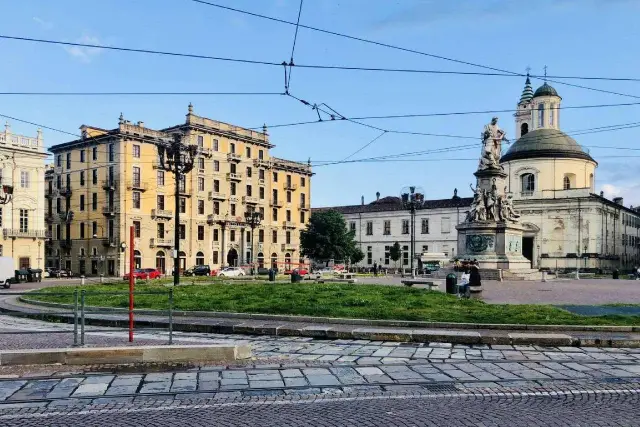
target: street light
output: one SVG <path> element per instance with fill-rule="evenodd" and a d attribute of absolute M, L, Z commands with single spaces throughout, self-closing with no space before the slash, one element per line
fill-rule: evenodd
<path fill-rule="evenodd" d="M 254 265 L 252 266 L 253 273 L 255 276 L 256 270 L 254 259 L 254 231 L 256 227 L 260 225 L 262 218 L 261 213 L 252 208 L 245 212 L 245 223 L 249 225 L 251 229 L 251 260 Z"/>
<path fill-rule="evenodd" d="M 411 186 L 405 187 L 401 190 L 401 201 L 403 208 L 409 211 L 411 216 L 410 222 L 410 226 L 411 246 L 410 244 L 411 270 L 412 278 L 415 278 L 414 260 L 415 244 L 415 216 L 416 210 L 422 208 L 424 201 L 424 190 L 420 187 Z"/>

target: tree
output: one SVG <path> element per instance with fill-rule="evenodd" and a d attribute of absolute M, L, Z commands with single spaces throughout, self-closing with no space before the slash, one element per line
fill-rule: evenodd
<path fill-rule="evenodd" d="M 350 259 L 353 264 L 357 264 L 363 260 L 365 256 L 363 252 L 360 248 L 356 247 L 352 254 L 350 255 Z"/>
<path fill-rule="evenodd" d="M 389 251 L 389 258 L 395 262 L 396 271 L 397 269 L 397 261 L 400 259 L 401 255 L 401 247 L 399 243 L 400 242 L 395 242 L 391 247 Z"/>
<path fill-rule="evenodd" d="M 347 231 L 346 223 L 342 215 L 338 212 L 334 210 L 324 210 L 322 211 L 312 212 L 306 230 L 301 231 L 300 238 L 302 254 L 318 261 L 341 260 L 345 260 L 350 257 L 352 261 L 359 255 L 364 256 L 358 248 L 354 239 L 355 232 L 351 231 Z M 356 254 L 357 250 L 361 254 Z"/>

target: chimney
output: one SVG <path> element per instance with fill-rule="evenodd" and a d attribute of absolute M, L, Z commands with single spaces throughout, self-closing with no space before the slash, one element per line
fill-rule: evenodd
<path fill-rule="evenodd" d="M 600 191 L 600 197 L 604 197 L 604 191 Z"/>
<path fill-rule="evenodd" d="M 365 206 L 364 205 L 365 203 L 364 199 L 364 196 L 361 196 L 361 205 Z"/>
<path fill-rule="evenodd" d="M 613 202 L 619 205 L 623 205 L 623 197 L 615 197 L 614 199 L 613 197 Z"/>
<path fill-rule="evenodd" d="M 380 192 L 376 192 L 376 200 L 377 202 L 380 198 Z"/>
<path fill-rule="evenodd" d="M 144 128 L 144 122 L 142 121 L 138 121 L 137 126 L 143 128 Z"/>

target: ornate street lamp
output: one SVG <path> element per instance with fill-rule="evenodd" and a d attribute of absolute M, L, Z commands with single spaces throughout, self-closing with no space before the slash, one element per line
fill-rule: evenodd
<path fill-rule="evenodd" d="M 252 268 L 254 276 L 256 273 L 256 268 L 254 258 L 255 260 L 254 243 L 254 231 L 257 226 L 259 226 L 262 220 L 262 216 L 260 212 L 259 212 L 254 209 L 250 209 L 245 212 L 245 223 L 249 225 L 251 229 L 251 259 L 253 266 Z"/>
<path fill-rule="evenodd" d="M 410 262 L 412 278 L 415 278 L 415 274 L 416 274 L 414 266 L 415 250 L 415 216 L 416 210 L 421 209 L 424 203 L 424 190 L 420 187 L 411 186 L 405 187 L 401 190 L 401 201 L 403 208 L 410 212 L 410 236 L 411 241 L 410 248 Z"/>

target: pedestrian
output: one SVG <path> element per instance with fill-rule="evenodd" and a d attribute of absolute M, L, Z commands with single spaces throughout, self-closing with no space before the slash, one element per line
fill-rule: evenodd
<path fill-rule="evenodd" d="M 640 280 L 640 267 L 639 265 L 636 269 L 636 280 Z"/>
<path fill-rule="evenodd" d="M 476 260 L 475 259 L 471 266 L 470 270 L 469 283 L 470 288 L 472 289 L 481 287 L 481 276 L 479 271 L 479 267 Z"/>
<path fill-rule="evenodd" d="M 470 273 L 469 269 L 465 269 L 462 275 L 460 280 L 460 284 L 458 286 L 458 298 L 469 298 L 469 291 Z"/>
<path fill-rule="evenodd" d="M 378 266 L 376 262 L 374 262 L 373 266 L 373 270 L 374 276 L 377 276 L 378 270 Z"/>

